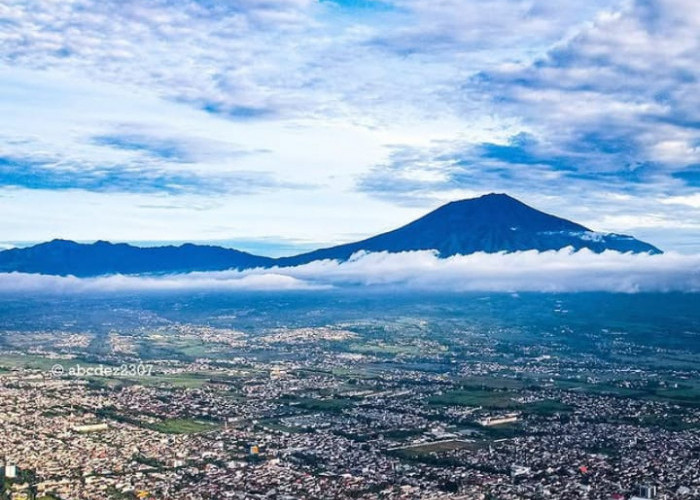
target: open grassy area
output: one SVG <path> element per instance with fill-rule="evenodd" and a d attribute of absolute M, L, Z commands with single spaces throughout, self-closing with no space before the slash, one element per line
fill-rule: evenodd
<path fill-rule="evenodd" d="M 479 449 L 485 446 L 482 442 L 457 440 L 450 440 L 448 441 L 443 441 L 409 446 L 395 450 L 401 454 L 418 456 L 419 455 L 424 455 L 462 449 L 470 449 L 474 450 Z"/>
<path fill-rule="evenodd" d="M 205 373 L 193 373 L 181 373 L 169 375 L 162 374 L 140 377 L 125 377 L 125 379 L 140 385 L 149 386 L 159 386 L 164 385 L 179 388 L 200 388 L 208 382 L 213 374 Z"/>
<path fill-rule="evenodd" d="M 645 386 L 637 387 L 622 387 L 611 381 L 595 384 L 582 381 L 558 380 L 554 382 L 558 388 L 579 391 L 594 394 L 603 394 L 627 398 L 646 399 L 676 404 L 683 406 L 700 407 L 700 381 L 689 380 L 677 381 L 670 381 L 664 386 L 652 383 Z"/>
<path fill-rule="evenodd" d="M 489 376 L 483 375 L 485 376 L 469 376 L 459 381 L 465 388 L 476 389 L 518 390 L 525 387 L 530 383 L 523 380 L 507 377 Z"/>
<path fill-rule="evenodd" d="M 459 465 L 463 462 L 458 458 L 450 456 L 449 452 L 458 450 L 475 451 L 486 448 L 493 444 L 493 440 L 464 441 L 460 440 L 453 440 L 444 442 L 430 443 L 396 449 L 388 450 L 387 453 L 398 458 L 412 462 L 425 463 L 440 466 L 452 466 Z"/>
<path fill-rule="evenodd" d="M 450 391 L 437 395 L 431 397 L 428 401 L 430 405 L 439 405 L 454 406 L 452 405 L 464 406 L 481 407 L 491 409 L 514 409 L 518 407 L 518 404 L 512 400 L 514 393 L 507 391 L 484 390 L 478 389 L 465 389 L 461 390 Z"/>
<path fill-rule="evenodd" d="M 334 368 L 330 373 L 337 376 L 349 378 L 362 379 L 368 379 L 368 380 L 381 378 L 382 374 L 381 370 L 375 368 L 363 366 L 354 366 L 350 367 Z"/>
<path fill-rule="evenodd" d="M 449 406 L 453 405 L 477 407 L 495 410 L 507 410 L 520 411 L 526 414 L 546 416 L 562 413 L 568 413 L 572 411 L 572 407 L 556 400 L 547 399 L 530 403 L 520 403 L 513 400 L 517 393 L 509 390 L 494 390 L 471 388 L 466 388 L 460 390 L 450 391 L 432 397 L 427 401 L 432 405 L 442 405 Z"/>
<path fill-rule="evenodd" d="M 169 419 L 149 426 L 154 430 L 164 433 L 171 434 L 186 434 L 212 431 L 216 429 L 220 426 L 210 422 L 206 422 L 190 419 Z"/>
<path fill-rule="evenodd" d="M 180 388 L 199 388 L 205 385 L 211 379 L 211 374 L 205 373 L 181 373 L 169 375 L 161 374 L 155 375 L 112 377 L 93 377 L 88 379 L 98 386 L 108 387 L 113 388 L 125 385 L 135 385 L 165 387 Z"/>
<path fill-rule="evenodd" d="M 51 367 L 57 363 L 60 363 L 66 366 L 70 363 L 76 364 L 74 360 L 61 360 L 49 359 L 45 357 L 34 355 L 4 354 L 0 354 L 0 368 L 6 369 L 17 368 L 26 368 L 44 370 L 50 370 Z"/>
<path fill-rule="evenodd" d="M 571 390 L 575 390 L 588 393 L 602 395 L 609 395 L 621 397 L 638 398 L 644 397 L 647 395 L 646 391 L 640 389 L 617 386 L 611 383 L 592 384 L 588 383 L 580 383 L 575 385 L 571 386 Z M 561 387 L 565 389 L 569 387 Z"/>
<path fill-rule="evenodd" d="M 274 431 L 278 431 L 288 433 L 303 433 L 307 431 L 302 427 L 291 427 L 283 425 L 279 420 L 275 419 L 269 419 L 259 422 L 259 426 L 260 425 L 265 428 Z"/>
<path fill-rule="evenodd" d="M 19 368 L 23 368 L 41 370 L 48 372 L 55 365 L 59 364 L 65 369 L 64 373 L 68 373 L 71 368 L 77 365 L 83 368 L 93 367 L 94 368 L 101 365 L 77 359 L 62 359 L 50 358 L 38 355 L 32 354 L 23 355 L 19 354 L 0 354 L 0 368 L 6 369 Z"/>
<path fill-rule="evenodd" d="M 165 374 L 158 374 L 138 376 L 121 375 L 101 376 L 83 376 L 97 386 L 114 388 L 124 383 L 136 384 L 147 386 L 159 386 L 164 385 L 179 388 L 199 388 L 206 384 L 216 374 L 204 372 L 190 373 Z M 64 369 L 64 375 L 69 375 L 70 369 L 79 366 L 83 368 L 98 368 L 100 364 L 92 363 L 77 359 L 56 359 L 35 355 L 1 354 L 0 359 L 0 371 L 6 371 L 15 368 L 24 368 L 40 370 L 49 372 L 54 365 L 61 365 Z M 112 365 L 102 364 L 106 367 L 117 368 L 121 365 Z"/>
<path fill-rule="evenodd" d="M 413 355 L 418 355 L 422 353 L 421 349 L 419 347 L 411 345 L 401 345 L 381 343 L 353 343 L 348 346 L 349 351 L 363 354 L 386 355 L 396 355 L 400 354 Z"/>
<path fill-rule="evenodd" d="M 355 404 L 355 400 L 348 398 L 336 398 L 320 399 L 300 398 L 302 399 L 293 400 L 293 404 L 299 408 L 311 411 L 339 411 Z"/>
<path fill-rule="evenodd" d="M 684 406 L 700 407 L 700 381 L 694 380 L 671 381 L 671 384 L 664 387 L 655 387 L 651 389 L 653 391 L 649 398 L 672 403 Z"/>
<path fill-rule="evenodd" d="M 639 423 L 644 426 L 652 427 L 656 427 L 670 431 L 680 431 L 700 428 L 700 424 L 693 422 L 686 422 L 679 416 L 666 416 L 648 415 L 640 418 Z"/>

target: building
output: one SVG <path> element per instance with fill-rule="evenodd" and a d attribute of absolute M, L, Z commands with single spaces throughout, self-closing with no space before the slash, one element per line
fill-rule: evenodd
<path fill-rule="evenodd" d="M 73 431 L 80 433 L 87 433 L 94 432 L 103 431 L 108 429 L 108 426 L 105 422 L 100 424 L 85 425 L 77 426 L 73 427 Z"/>
<path fill-rule="evenodd" d="M 657 498 L 657 486 L 649 484 L 639 486 L 639 495 L 631 498 L 630 500 L 645 500 Z"/>
<path fill-rule="evenodd" d="M 510 413 L 503 416 L 493 417 L 487 417 L 478 421 L 482 426 L 491 426 L 500 425 L 504 424 L 511 423 L 518 421 L 518 414 L 514 413 Z"/>
<path fill-rule="evenodd" d="M 17 476 L 17 472 L 16 465 L 7 463 L 4 468 L 4 474 L 5 478 L 12 479 L 16 478 Z"/>

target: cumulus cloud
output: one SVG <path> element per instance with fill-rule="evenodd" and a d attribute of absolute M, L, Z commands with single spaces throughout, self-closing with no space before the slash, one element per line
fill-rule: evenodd
<path fill-rule="evenodd" d="M 471 70 L 543 50 L 611 0 L 597 0 L 563 9 L 551 9 L 546 1 L 514 0 L 445 1 L 428 3 L 414 0 L 382 1 L 358 16 L 357 2 L 297 0 L 235 1 L 167 0 L 74 0 L 58 2 L 31 0 L 9 0 L 0 7 L 0 60 L 12 65 L 35 68 L 79 70 L 92 78 L 153 89 L 166 96 L 232 119 L 271 118 L 292 113 L 310 116 L 338 115 L 358 120 L 360 114 L 349 108 L 362 106 L 362 113 L 377 115 L 376 106 L 390 113 L 385 118 L 393 120 L 408 91 L 431 104 L 422 111 L 435 110 L 447 92 L 435 87 L 447 81 L 456 82 L 467 66 Z M 411 108 L 420 100 L 411 99 Z"/>
<path fill-rule="evenodd" d="M 600 13 L 591 24 L 569 39 L 561 42 L 532 64 L 508 65 L 479 74 L 470 82 L 490 99 L 506 102 L 501 111 L 516 113 L 523 118 L 535 139 L 529 152 L 543 163 L 558 156 L 568 160 L 564 166 L 579 174 L 608 174 L 612 179 L 630 183 L 645 181 L 666 181 L 666 187 L 679 186 L 668 173 L 684 169 L 700 161 L 698 122 L 700 118 L 697 82 L 700 77 L 698 69 L 700 10 L 696 3 L 683 0 L 637 0 L 623 3 L 621 7 Z"/>
<path fill-rule="evenodd" d="M 73 190 L 77 189 L 95 192 L 155 193 L 176 194 L 190 193 L 217 194 L 249 194 L 272 189 L 287 189 L 306 187 L 278 180 L 268 172 L 238 170 L 231 172 L 204 175 L 186 168 L 174 168 L 166 162 L 144 158 L 136 158 L 123 162 L 97 162 L 80 159 L 66 160 L 65 158 L 34 154 L 27 156 L 0 156 L 0 187 L 18 187 L 32 189 L 55 190 Z"/>
<path fill-rule="evenodd" d="M 480 253 L 441 259 L 432 251 L 422 251 L 398 253 L 358 253 L 346 262 L 326 260 L 295 267 L 181 274 L 158 277 L 112 276 L 85 279 L 15 273 L 0 274 L 0 289 L 7 291 L 99 292 L 178 290 L 255 291 L 315 290 L 359 288 L 382 290 L 468 291 L 511 292 L 523 291 L 544 292 L 575 292 L 598 291 L 630 293 L 645 292 L 700 292 L 700 255 L 685 255 L 666 253 L 661 255 L 627 254 L 609 251 L 599 254 L 584 250 L 577 252 L 565 249 L 541 253 L 534 251 L 492 254 Z"/>
<path fill-rule="evenodd" d="M 2 49 L 0 59 L 10 64 L 36 68 L 73 68 L 102 80 L 147 87 L 156 87 L 164 96 L 194 103 L 200 107 L 213 106 L 223 113 L 244 109 L 267 109 L 275 99 L 258 91 L 257 87 L 270 73 L 267 63 L 276 56 L 277 45 L 273 41 L 274 35 L 298 31 L 311 22 L 306 11 L 313 2 L 309 0 L 289 0 L 217 2 L 189 0 L 117 1 L 73 0 L 63 2 L 24 0 L 11 0 L 0 7 Z M 255 69 L 255 77 L 251 76 L 250 69 Z"/>

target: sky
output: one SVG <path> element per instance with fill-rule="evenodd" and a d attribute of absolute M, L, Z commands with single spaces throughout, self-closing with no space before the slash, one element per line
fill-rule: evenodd
<path fill-rule="evenodd" d="M 1 0 L 0 15 L 0 247 L 58 238 L 139 242 L 207 241 L 274 256 L 357 239 L 400 226 L 448 201 L 503 191 L 537 208 L 602 231 L 632 234 L 667 251 L 700 253 L 700 4 L 695 0 L 385 0 Z"/>

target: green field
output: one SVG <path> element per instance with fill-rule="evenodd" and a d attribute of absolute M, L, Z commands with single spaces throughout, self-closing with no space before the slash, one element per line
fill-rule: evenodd
<path fill-rule="evenodd" d="M 477 389 L 510 390 L 517 390 L 526 387 L 530 382 L 509 377 L 489 376 L 483 375 L 485 376 L 472 376 L 464 378 L 459 381 L 465 388 L 472 389 Z"/>
<path fill-rule="evenodd" d="M 189 373 L 183 373 L 168 375 L 161 374 L 141 377 L 125 377 L 125 379 L 140 385 L 149 386 L 159 386 L 163 385 L 172 387 L 183 388 L 199 388 L 206 384 L 213 374 L 205 373 L 187 372 Z"/>
<path fill-rule="evenodd" d="M 380 343 L 353 343 L 348 346 L 348 351 L 363 354 L 386 355 L 396 355 L 400 354 L 411 355 L 418 355 L 423 353 L 419 347 L 411 345 L 399 345 Z"/>
<path fill-rule="evenodd" d="M 693 407 L 700 407 L 700 382 L 692 380 L 670 381 L 664 386 L 653 383 L 639 387 L 623 387 L 615 384 L 615 380 L 594 384 L 582 381 L 558 380 L 554 384 L 559 388 L 596 394 L 609 395 L 627 398 L 646 399 Z"/>
<path fill-rule="evenodd" d="M 355 400 L 348 398 L 337 398 L 321 399 L 301 398 L 303 399 L 292 400 L 294 405 L 299 408 L 310 411 L 327 411 L 336 412 L 355 404 Z"/>
<path fill-rule="evenodd" d="M 455 440 L 452 440 L 446 441 L 409 446 L 395 450 L 393 450 L 404 455 L 412 455 L 417 456 L 450 451 L 462 449 L 469 449 L 474 450 L 483 448 L 485 446 L 483 442 Z"/>
<path fill-rule="evenodd" d="M 52 358 L 31 354 L 26 355 L 12 354 L 0 354 L 0 368 L 6 369 L 19 368 L 23 368 L 41 370 L 48 372 L 55 365 L 59 364 L 65 369 L 64 373 L 68 373 L 69 369 L 78 365 L 84 368 L 93 367 L 98 367 L 99 364 L 92 363 L 77 359 L 60 359 Z"/>
<path fill-rule="evenodd" d="M 283 432 L 292 434 L 293 433 L 303 433 L 307 431 L 302 427 L 290 427 L 286 426 L 281 423 L 276 419 L 271 419 L 259 422 L 259 425 L 269 430 Z"/>
<path fill-rule="evenodd" d="M 152 429 L 159 432 L 170 434 L 187 434 L 212 431 L 220 427 L 216 423 L 204 422 L 192 419 L 168 419 L 149 426 Z"/>
<path fill-rule="evenodd" d="M 134 384 L 149 386 L 158 386 L 162 385 L 181 388 L 199 388 L 206 384 L 210 378 L 217 375 L 216 373 L 199 372 L 195 373 L 181 373 L 169 375 L 159 374 L 139 376 L 120 375 L 81 377 L 93 381 L 97 386 L 110 387 L 115 387 L 124 382 Z M 64 369 L 64 376 L 67 376 L 71 368 L 78 366 L 85 368 L 98 368 L 100 364 L 92 363 L 77 359 L 57 359 L 34 355 L 2 354 L 0 358 L 0 371 L 7 371 L 13 368 L 23 368 L 40 370 L 49 372 L 54 365 L 61 365 Z M 122 365 L 109 365 L 105 363 L 101 366 L 116 368 Z"/>
<path fill-rule="evenodd" d="M 654 399 L 684 406 L 689 406 L 696 407 L 700 406 L 700 381 L 696 380 L 684 380 L 680 381 L 674 381 L 665 387 L 658 387 L 652 388 L 653 392 L 649 397 Z M 677 388 L 672 385 L 677 383 Z"/>
<path fill-rule="evenodd" d="M 477 389 L 465 389 L 461 390 L 449 391 L 439 395 L 432 396 L 428 401 L 430 405 L 463 406 L 481 407 L 491 409 L 517 409 L 518 403 L 512 401 L 513 393 L 506 391 L 485 390 Z"/>

